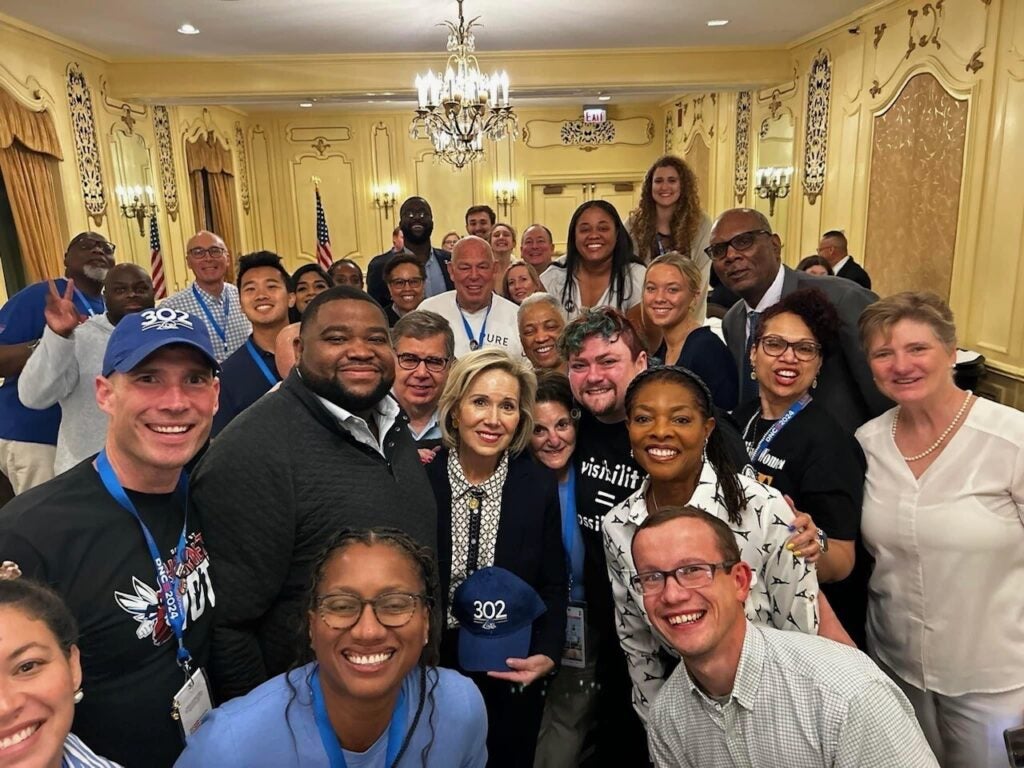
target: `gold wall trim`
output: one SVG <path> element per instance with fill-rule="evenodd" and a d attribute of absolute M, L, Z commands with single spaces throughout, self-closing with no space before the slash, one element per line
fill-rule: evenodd
<path fill-rule="evenodd" d="M 823 190 L 826 177 L 826 168 L 832 82 L 832 62 L 829 52 L 820 49 L 812 64 L 808 76 L 806 115 L 807 119 L 802 185 L 809 204 L 813 205 Z"/>
<path fill-rule="evenodd" d="M 234 127 L 235 133 L 235 140 L 237 151 L 237 157 L 239 188 L 239 197 L 245 214 L 249 215 L 251 205 L 249 183 L 249 176 L 245 138 L 243 130 L 240 122 L 236 122 Z"/>
<path fill-rule="evenodd" d="M 73 131 L 73 136 L 84 204 L 88 215 L 96 225 L 100 227 L 107 208 L 104 184 L 91 94 L 80 66 L 76 62 L 68 63 L 66 71 L 67 83 L 67 96 Z"/>
<path fill-rule="evenodd" d="M 176 221 L 179 208 L 178 193 L 175 173 L 169 116 L 167 108 L 156 104 L 153 108 L 153 122 L 157 148 L 162 194 L 165 209 L 172 222 Z"/>
<path fill-rule="evenodd" d="M 752 95 L 750 91 L 744 91 L 739 93 L 737 100 L 736 117 L 736 134 L 734 176 L 734 194 L 738 203 L 745 202 L 749 185 L 749 175 L 751 119 L 751 109 Z"/>
<path fill-rule="evenodd" d="M 33 75 L 28 76 L 23 82 L 16 77 L 0 62 L 0 87 L 14 98 L 21 105 L 34 112 L 38 112 L 55 107 L 55 102 L 53 98 Z"/>
<path fill-rule="evenodd" d="M 603 123 L 584 123 L 582 116 L 578 119 L 557 121 L 545 120 L 528 120 L 522 131 L 523 142 L 530 148 L 575 147 L 588 152 L 605 145 L 630 145 L 641 146 L 649 144 L 653 141 L 655 131 L 653 121 L 645 117 L 635 117 L 618 120 L 610 119 Z"/>

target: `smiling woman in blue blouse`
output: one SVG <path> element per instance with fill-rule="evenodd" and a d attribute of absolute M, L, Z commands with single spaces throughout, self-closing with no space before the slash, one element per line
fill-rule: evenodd
<path fill-rule="evenodd" d="M 315 660 L 270 680 L 246 695 L 215 710 L 191 740 L 175 768 L 255 768 L 334 768 L 352 764 L 366 768 L 482 768 L 486 762 L 486 718 L 482 698 L 473 683 L 452 670 L 436 668 L 438 628 L 435 618 L 437 571 L 432 552 L 396 529 L 342 530 L 314 565 L 314 583 L 309 600 L 307 637 Z"/>

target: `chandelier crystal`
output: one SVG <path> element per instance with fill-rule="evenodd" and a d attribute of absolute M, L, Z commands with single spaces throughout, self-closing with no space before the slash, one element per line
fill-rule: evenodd
<path fill-rule="evenodd" d="M 417 75 L 415 82 L 418 98 L 418 107 L 409 132 L 414 139 L 429 138 L 438 158 L 459 169 L 482 157 L 484 137 L 497 141 L 517 134 L 517 118 L 508 100 L 509 78 L 504 71 L 487 75 L 481 72 L 475 56 L 475 40 L 472 31 L 479 17 L 466 22 L 463 16 L 463 0 L 458 0 L 458 23 L 444 21 L 449 30 L 447 45 L 449 56 L 443 77 L 430 70 L 423 76 Z"/>

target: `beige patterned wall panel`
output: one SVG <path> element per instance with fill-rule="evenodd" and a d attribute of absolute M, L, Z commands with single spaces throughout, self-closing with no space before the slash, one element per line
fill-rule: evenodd
<path fill-rule="evenodd" d="M 257 235 L 254 242 L 264 248 L 275 250 L 280 248 L 276 224 L 275 202 L 271 182 L 272 167 L 270 151 L 270 137 L 263 126 L 257 125 L 250 130 L 252 191 L 254 218 L 254 229 Z"/>
<path fill-rule="evenodd" d="M 893 104 L 883 113 L 874 118 L 865 264 L 877 293 L 884 295 L 903 290 L 931 290 L 948 299 L 956 238 L 969 104 L 952 97 L 932 74 L 922 73 L 911 78 Z"/>
<path fill-rule="evenodd" d="M 710 149 L 701 134 L 694 136 L 685 154 L 684 159 L 697 177 L 697 189 L 702 208 L 706 210 L 708 206 L 711 174 Z"/>
<path fill-rule="evenodd" d="M 434 234 L 432 238 L 433 245 L 438 246 L 446 230 L 453 229 L 464 231 L 465 226 L 464 211 L 476 202 L 474 191 L 477 187 L 478 176 L 482 168 L 478 166 L 472 165 L 459 171 L 453 171 L 451 166 L 437 161 L 432 151 L 425 150 L 414 160 L 414 168 L 416 188 L 408 194 L 421 196 L 431 204 L 434 217 Z"/>
<path fill-rule="evenodd" d="M 316 240 L 315 187 L 311 177 L 320 177 L 320 192 L 329 230 L 334 259 L 359 256 L 358 247 L 359 241 L 355 206 L 356 192 L 352 162 L 341 154 L 313 155 L 305 154 L 294 157 L 290 163 L 290 168 L 294 205 L 293 215 L 298 234 L 299 251 L 303 260 L 316 262 Z"/>

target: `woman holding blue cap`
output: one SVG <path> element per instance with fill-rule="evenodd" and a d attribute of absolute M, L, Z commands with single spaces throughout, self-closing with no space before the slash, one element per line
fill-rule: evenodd
<path fill-rule="evenodd" d="M 532 435 L 536 377 L 526 362 L 513 359 L 501 349 L 490 348 L 468 353 L 455 363 L 439 403 L 439 419 L 445 446 L 426 468 L 438 508 L 438 556 L 446 632 L 442 635 L 441 658 L 444 665 L 470 670 L 487 704 L 489 766 L 532 766 L 543 707 L 542 687 L 535 683 L 554 670 L 565 640 L 567 586 L 556 475 L 551 470 L 534 462 L 526 450 Z M 543 611 L 533 619 L 528 652 L 523 656 L 512 655 L 482 673 L 484 666 L 459 664 L 459 616 L 479 614 L 500 624 L 503 608 L 507 606 L 510 624 L 518 621 L 510 606 L 521 603 L 526 588 L 536 592 Z M 492 599 L 477 588 L 452 611 L 456 590 L 477 573 L 482 574 L 494 565 L 526 583 L 509 586 L 510 578 L 496 580 L 506 585 L 507 596 L 495 591 Z"/>
<path fill-rule="evenodd" d="M 302 637 L 304 656 L 313 655 L 314 661 L 271 679 L 245 696 L 214 710 L 189 743 L 175 768 L 232 768 L 336 768 L 354 764 L 368 768 L 481 768 L 487 763 L 485 709 L 477 687 L 457 672 L 437 667 L 439 626 L 433 617 L 438 587 L 434 554 L 397 529 L 377 528 L 368 530 L 341 530 L 313 566 L 314 582 L 309 598 L 308 628 Z"/>

